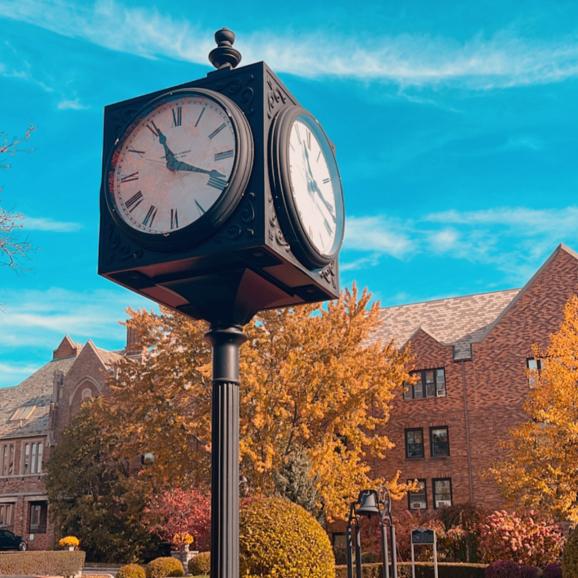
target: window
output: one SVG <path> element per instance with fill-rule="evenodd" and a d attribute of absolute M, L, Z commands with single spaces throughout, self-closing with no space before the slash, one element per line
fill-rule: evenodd
<path fill-rule="evenodd" d="M 12 526 L 13 522 L 14 504 L 12 503 L 0 503 L 0 527 L 4 528 L 8 528 Z"/>
<path fill-rule="evenodd" d="M 7 476 L 15 474 L 15 466 L 14 462 L 15 458 L 15 443 L 5 443 L 0 446 L 0 476 Z"/>
<path fill-rule="evenodd" d="M 419 485 L 419 489 L 414 492 L 408 492 L 408 508 L 411 510 L 423 510 L 427 509 L 427 503 L 426 480 L 424 479 L 420 479 L 416 481 Z M 409 483 L 415 480 L 407 480 Z"/>
<path fill-rule="evenodd" d="M 537 382 L 537 378 L 544 366 L 544 360 L 539 358 L 527 358 L 527 364 L 528 384 L 530 388 L 535 387 Z"/>
<path fill-rule="evenodd" d="M 10 418 L 9 421 L 22 421 L 29 420 L 33 415 L 37 406 L 25 406 L 17 409 L 15 411 Z"/>
<path fill-rule="evenodd" d="M 89 388 L 85 388 L 82 390 L 81 397 L 81 401 L 84 402 L 92 399 L 93 398 L 93 394 L 91 389 Z"/>
<path fill-rule="evenodd" d="M 416 381 L 412 384 L 404 384 L 404 399 L 420 399 L 434 397 L 446 397 L 446 391 L 445 372 L 444 368 L 439 368 L 435 369 L 430 369 L 411 372 L 412 377 L 416 377 Z"/>
<path fill-rule="evenodd" d="M 448 507 L 452 505 L 452 486 L 450 478 L 445 478 L 441 479 L 432 479 L 433 487 L 433 494 L 434 508 Z"/>
<path fill-rule="evenodd" d="M 47 501 L 42 501 L 40 502 L 30 502 L 29 507 L 29 533 L 35 534 L 40 533 L 45 533 L 47 525 Z"/>
<path fill-rule="evenodd" d="M 449 448 L 449 435 L 447 426 L 430 427 L 430 441 L 431 457 L 446 457 L 450 455 Z"/>
<path fill-rule="evenodd" d="M 28 474 L 37 474 L 42 473 L 43 463 L 43 449 L 44 445 L 43 442 L 24 443 L 21 473 L 25 475 Z"/>
<path fill-rule="evenodd" d="M 406 458 L 423 458 L 424 456 L 423 428 L 420 428 L 405 429 L 405 436 Z"/>

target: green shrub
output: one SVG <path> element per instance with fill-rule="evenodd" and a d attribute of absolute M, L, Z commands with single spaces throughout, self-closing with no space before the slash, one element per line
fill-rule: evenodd
<path fill-rule="evenodd" d="M 317 520 L 302 507 L 282 498 L 261 498 L 249 500 L 241 510 L 240 519 L 241 525 L 240 548 L 240 575 L 244 577 L 253 575 L 268 578 L 272 576 L 287 578 L 334 578 L 335 574 L 334 558 L 329 538 Z"/>
<path fill-rule="evenodd" d="M 121 567 L 117 573 L 116 578 L 146 578 L 146 574 L 145 569 L 141 566 L 137 564 L 128 564 Z"/>
<path fill-rule="evenodd" d="M 193 576 L 202 576 L 210 574 L 210 552 L 201 552 L 194 556 L 188 563 L 188 569 L 189 573 Z"/>
<path fill-rule="evenodd" d="M 568 538 L 563 552 L 562 563 L 562 574 L 563 578 L 574 578 L 578 577 L 578 527 L 576 527 Z"/>
<path fill-rule="evenodd" d="M 147 578 L 181 577 L 185 575 L 183 566 L 181 562 L 175 558 L 169 557 L 160 557 L 150 562 L 147 566 Z"/>
<path fill-rule="evenodd" d="M 85 553 L 80 551 L 27 551 L 25 552 L 4 552 L 0 553 L 0 575 L 32 575 L 73 576 L 79 573 L 82 569 L 84 565 Z"/>
<path fill-rule="evenodd" d="M 487 565 L 485 564 L 463 563 L 438 563 L 439 578 L 484 578 L 484 571 Z M 416 562 L 416 578 L 434 578 L 434 573 L 433 562 Z M 363 564 L 363 578 L 382 578 L 382 564 Z M 411 569 L 411 563 L 407 562 L 398 563 L 398 574 L 399 578 L 411 578 L 412 574 Z M 338 566 L 336 569 L 336 578 L 347 578 L 347 570 L 346 566 Z"/>

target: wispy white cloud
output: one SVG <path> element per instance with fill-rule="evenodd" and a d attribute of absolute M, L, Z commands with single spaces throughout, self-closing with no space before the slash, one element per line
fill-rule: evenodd
<path fill-rule="evenodd" d="M 127 306 L 140 307 L 151 307 L 151 302 L 122 291 L 105 290 L 85 292 L 76 292 L 58 288 L 51 288 L 44 290 L 0 290 L 0 347 L 11 348 L 26 348 L 30 347 L 54 349 L 65 334 L 81 341 L 89 339 L 112 341 L 122 340 L 125 329 L 118 323 L 126 318 L 125 310 Z"/>
<path fill-rule="evenodd" d="M 60 221 L 49 218 L 24 216 L 22 219 L 23 226 L 26 230 L 59 233 L 69 233 L 78 231 L 83 228 L 80 223 Z"/>
<path fill-rule="evenodd" d="M 286 34 L 259 31 L 239 37 L 238 43 L 246 61 L 266 60 L 278 70 L 303 76 L 332 76 L 387 81 L 403 86 L 454 84 L 478 90 L 557 82 L 578 76 L 578 37 L 570 37 L 548 42 L 527 39 L 504 32 L 489 38 L 478 36 L 462 42 L 450 39 L 423 35 L 405 35 L 376 37 L 368 44 L 365 38 L 345 37 L 340 38 L 317 31 L 299 34 Z M 29 23 L 68 37 L 79 38 L 104 47 L 149 58 L 164 57 L 206 64 L 208 51 L 213 47 L 211 31 L 201 29 L 192 22 L 174 19 L 154 9 L 124 6 L 112 0 L 100 0 L 90 4 L 58 0 L 50 2 L 35 0 L 0 0 L 0 16 Z"/>
<path fill-rule="evenodd" d="M 81 102 L 77 97 L 73 99 L 64 99 L 60 100 L 57 104 L 57 110 L 68 110 L 79 111 L 88 109 L 89 107 Z"/>
<path fill-rule="evenodd" d="M 389 219 L 385 216 L 353 217 L 353 227 L 348 226 L 345 248 L 348 258 L 342 267 L 344 271 L 376 266 L 383 258 L 388 257 L 407 260 L 424 255 L 440 258 L 456 259 L 495 268 L 503 273 L 507 281 L 514 283 L 524 282 L 539 263 L 560 242 L 571 242 L 578 237 L 578 207 L 572 206 L 560 209 L 535 209 L 523 207 L 503 207 L 484 210 L 468 211 L 449 210 L 419 216 L 402 222 Z M 380 242 L 382 235 L 386 241 Z"/>

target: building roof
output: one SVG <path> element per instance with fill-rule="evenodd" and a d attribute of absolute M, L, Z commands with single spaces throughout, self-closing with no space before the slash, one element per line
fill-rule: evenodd
<path fill-rule="evenodd" d="M 399 347 L 403 346 L 420 328 L 441 343 L 453 345 L 480 341 L 489 330 L 493 323 L 519 292 L 519 288 L 508 290 L 442 299 L 399 306 L 387 307 L 382 310 L 382 323 L 374 337 L 374 341 L 388 342 L 392 341 Z"/>
<path fill-rule="evenodd" d="M 69 358 L 49 362 L 15 387 L 0 388 L 0 437 L 15 437 L 40 434 L 44 433 L 48 428 L 49 414 L 55 376 L 57 372 L 67 373 L 74 363 L 75 358 Z"/>
<path fill-rule="evenodd" d="M 121 354 L 98 348 L 90 341 L 82 347 L 65 337 L 55 351 L 55 356 L 53 360 L 43 366 L 15 387 L 0 388 L 0 438 L 6 438 L 39 435 L 45 434 L 49 430 L 50 406 L 53 400 L 54 384 L 57 374 L 66 375 L 86 348 L 92 349 L 105 366 L 110 366 L 121 358 Z"/>

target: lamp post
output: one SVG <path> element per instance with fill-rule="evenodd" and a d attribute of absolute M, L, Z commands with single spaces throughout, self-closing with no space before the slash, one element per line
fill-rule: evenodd
<path fill-rule="evenodd" d="M 359 533 L 359 516 L 372 517 L 377 516 L 379 519 L 381 535 L 382 559 L 383 570 L 382 575 L 383 578 L 390 578 L 390 572 L 389 567 L 390 563 L 389 556 L 387 528 L 389 529 L 389 538 L 391 549 L 392 578 L 397 578 L 397 559 L 395 530 L 391 510 L 391 498 L 388 488 L 382 487 L 379 492 L 375 490 L 364 490 L 360 492 L 357 502 L 354 502 L 350 507 L 350 519 L 355 519 L 356 537 L 356 546 L 359 550 L 359 557 L 356 551 L 356 563 L 359 559 L 359 569 L 356 578 L 361 578 L 360 550 Z M 351 555 L 351 549 L 348 542 L 348 578 L 353 578 L 352 569 L 350 573 L 350 568 L 349 559 Z M 350 521 L 348 524 L 348 534 L 350 534 L 349 529 L 352 525 Z"/>

